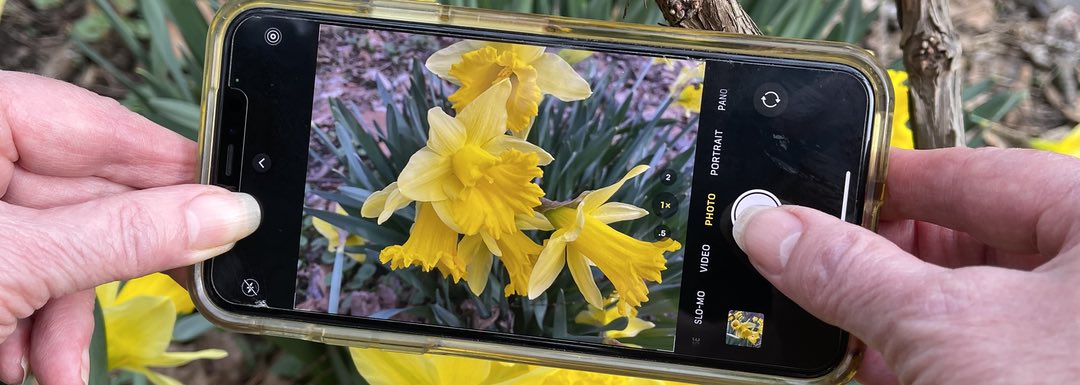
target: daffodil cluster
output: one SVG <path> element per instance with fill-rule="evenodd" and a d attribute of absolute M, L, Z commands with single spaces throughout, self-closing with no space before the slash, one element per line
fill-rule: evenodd
<path fill-rule="evenodd" d="M 427 112 L 427 145 L 413 153 L 395 182 L 372 194 L 364 203 L 360 214 L 383 224 L 398 210 L 414 203 L 416 213 L 408 239 L 403 244 L 386 247 L 379 254 L 380 261 L 395 269 L 417 266 L 426 271 L 436 270 L 456 283 L 464 279 L 471 291 L 479 296 L 485 289 L 496 257 L 510 277 L 503 294 L 537 297 L 544 293 L 566 266 L 587 302 L 598 310 L 607 308 L 594 277 L 593 265 L 613 284 L 619 300 L 610 308 L 622 316 L 633 316 L 648 296 L 647 282 L 660 282 L 666 261 L 664 253 L 678 250 L 682 246 L 671 238 L 655 242 L 641 241 L 614 229 L 609 224 L 641 218 L 649 212 L 630 204 L 608 201 L 628 180 L 648 171 L 648 166 L 633 167 L 617 182 L 608 186 L 580 186 L 581 195 L 562 202 L 546 196 L 538 181 L 554 157 L 542 148 L 526 140 L 544 94 L 565 102 L 582 100 L 593 94 L 590 86 L 561 55 L 547 52 L 544 47 L 505 43 L 462 41 L 444 48 L 427 58 L 426 69 L 458 87 L 448 98 L 453 112 L 436 107 Z M 542 242 L 534 241 L 533 230 L 551 234 Z M 337 243 L 348 245 L 338 234 Z"/>
<path fill-rule="evenodd" d="M 754 347 L 760 347 L 760 341 L 764 326 L 764 317 L 757 313 L 751 313 L 740 311 L 731 311 L 728 316 L 727 335 L 726 334 L 727 343 L 734 345 Z"/>

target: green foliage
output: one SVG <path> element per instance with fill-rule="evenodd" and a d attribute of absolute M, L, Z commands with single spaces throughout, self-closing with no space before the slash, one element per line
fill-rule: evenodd
<path fill-rule="evenodd" d="M 517 12 L 522 13 L 529 13 L 601 20 L 613 20 L 654 25 L 663 21 L 658 9 L 650 0 L 500 0 L 439 0 L 442 4 L 466 7 L 483 8 Z"/>
<path fill-rule="evenodd" d="M 89 385 L 102 385 L 109 384 L 108 371 L 108 360 L 106 338 L 104 328 L 105 324 L 101 306 L 95 296 L 94 315 L 94 328 L 91 339 L 89 348 L 90 358 L 90 372 Z"/>
<path fill-rule="evenodd" d="M 765 35 L 812 39 L 822 39 L 852 43 L 858 43 L 866 36 L 872 23 L 877 19 L 879 6 L 869 11 L 863 11 L 861 0 L 829 0 L 807 1 L 772 0 L 741 0 L 740 2 Z"/>

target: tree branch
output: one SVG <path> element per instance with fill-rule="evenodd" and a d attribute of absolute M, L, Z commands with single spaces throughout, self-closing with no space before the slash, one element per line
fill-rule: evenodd
<path fill-rule="evenodd" d="M 908 72 L 911 92 L 912 126 L 914 135 L 915 147 L 922 149 L 949 147 L 965 145 L 961 99 L 960 57 L 962 52 L 958 36 L 950 20 L 947 0 L 897 0 L 902 34 L 900 45 L 904 53 L 903 61 Z"/>
<path fill-rule="evenodd" d="M 669 25 L 678 27 L 755 35 L 761 35 L 761 31 L 741 6 L 737 0 L 655 0 L 655 1 Z"/>

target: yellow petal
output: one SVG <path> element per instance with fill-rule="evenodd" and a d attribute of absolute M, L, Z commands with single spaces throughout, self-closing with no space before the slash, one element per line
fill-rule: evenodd
<path fill-rule="evenodd" d="M 609 200 L 624 184 L 628 180 L 647 171 L 650 167 L 646 165 L 639 165 L 634 167 L 629 171 L 618 181 L 611 185 L 589 192 L 584 198 L 578 209 L 588 214 L 591 213 Z"/>
<path fill-rule="evenodd" d="M 914 149 L 913 137 L 913 133 L 909 125 L 910 115 L 909 94 L 909 90 L 906 84 L 909 75 L 904 71 L 890 70 L 888 72 L 894 91 L 894 105 L 892 125 L 892 132 L 890 140 L 890 145 L 897 148 Z"/>
<path fill-rule="evenodd" d="M 127 281 L 123 286 L 116 299 L 116 303 L 123 303 L 136 297 L 141 296 L 159 296 L 167 298 L 172 301 L 176 311 L 180 314 L 186 314 L 194 311 L 194 305 L 187 291 L 169 276 L 161 273 L 154 273 L 146 276 Z"/>
<path fill-rule="evenodd" d="M 514 61 L 513 53 L 501 52 L 491 46 L 487 46 L 464 54 L 460 62 L 452 66 L 449 72 L 449 76 L 459 81 L 461 85 L 458 90 L 448 96 L 454 110 L 460 113 L 493 86 L 503 80 L 507 80 L 513 75 L 512 68 Z"/>
<path fill-rule="evenodd" d="M 483 145 L 483 149 L 493 154 L 498 155 L 511 149 L 526 153 L 535 153 L 538 157 L 538 164 L 542 166 L 548 164 L 553 161 L 553 157 L 542 148 L 525 140 L 511 136 L 505 135 L 500 135 Z"/>
<path fill-rule="evenodd" d="M 193 352 L 166 352 L 146 362 L 146 367 L 174 367 L 181 366 L 196 360 L 203 359 L 221 359 L 229 356 L 226 351 L 219 349 L 207 349 Z"/>
<path fill-rule="evenodd" d="M 503 44 L 508 45 L 515 55 L 517 59 L 525 63 L 532 63 L 541 58 L 545 51 L 545 47 L 529 45 L 519 44 L 493 43 L 491 44 L 501 50 L 507 50 Z"/>
<path fill-rule="evenodd" d="M 147 369 L 141 369 L 137 370 L 133 370 L 144 375 L 152 384 L 159 385 L 184 385 L 179 381 L 172 377 L 151 371 Z"/>
<path fill-rule="evenodd" d="M 696 83 L 685 86 L 675 99 L 674 103 L 686 111 L 688 117 L 690 113 L 699 113 L 701 107 L 703 91 L 703 85 L 700 83 Z"/>
<path fill-rule="evenodd" d="M 602 222 L 608 224 L 623 221 L 638 219 L 648 215 L 650 213 L 646 210 L 630 204 L 618 202 L 608 202 L 603 204 L 592 213 L 593 217 Z"/>
<path fill-rule="evenodd" d="M 486 247 L 496 256 L 500 256 L 503 254 L 502 250 L 499 245 L 498 241 L 487 232 L 481 232 L 480 234 Z"/>
<path fill-rule="evenodd" d="M 591 216 L 586 216 L 586 220 L 581 232 L 576 240 L 567 244 L 566 248 L 579 252 L 595 264 L 612 283 L 619 295 L 618 310 L 621 315 L 631 315 L 641 303 L 647 301 L 648 288 L 644 281 L 661 282 L 661 271 L 666 270 L 666 259 L 663 253 L 678 250 L 682 246 L 671 238 L 655 242 L 644 242 L 619 232 L 602 222 Z M 556 228 L 561 229 L 575 225 L 577 217 L 569 210 L 556 209 L 545 213 Z"/>
<path fill-rule="evenodd" d="M 470 289 L 475 295 L 480 296 L 486 287 L 494 258 L 492 254 L 484 245 L 482 237 L 478 235 L 464 236 L 458 245 L 457 253 L 464 259 L 466 266 L 466 272 L 465 279 Z"/>
<path fill-rule="evenodd" d="M 494 138 L 504 134 L 507 128 L 507 116 L 506 105 L 511 93 L 512 86 L 510 80 L 502 80 L 485 88 L 477 98 L 465 108 L 460 110 L 456 118 L 465 126 L 467 133 L 467 144 L 482 146 Z"/>
<path fill-rule="evenodd" d="M 109 366 L 110 369 L 121 367 L 144 367 L 146 363 L 165 353 L 171 339 L 176 317 L 176 311 L 172 301 L 165 296 L 137 296 L 111 307 L 102 308 L 105 327 Z"/>
<path fill-rule="evenodd" d="M 425 147 L 413 154 L 407 164 L 398 177 L 398 188 L 405 197 L 412 200 L 424 202 L 435 201 L 447 199 L 445 188 L 455 183 L 452 172 L 452 162 L 447 158 Z"/>
<path fill-rule="evenodd" d="M 573 278 L 585 300 L 594 307 L 604 307 L 603 298 L 598 287 L 593 277 L 591 269 L 584 256 L 578 252 L 572 247 L 567 247 L 567 263 Z"/>
<path fill-rule="evenodd" d="M 558 55 L 545 53 L 540 59 L 532 63 L 538 73 L 537 84 L 543 93 L 552 95 L 564 102 L 582 100 L 588 98 L 592 93 L 590 85 L 571 67 L 569 63 Z"/>
<path fill-rule="evenodd" d="M 504 288 L 504 293 L 507 297 L 513 294 L 527 295 L 529 288 L 528 282 L 534 265 L 543 247 L 537 244 L 525 234 L 519 231 L 503 237 L 497 241 L 502 252 L 499 257 L 510 278 L 509 282 Z"/>
<path fill-rule="evenodd" d="M 576 64 L 592 56 L 594 52 L 585 50 L 571 49 L 562 49 L 556 54 L 561 58 L 567 62 L 571 66 Z"/>
<path fill-rule="evenodd" d="M 507 115 L 506 125 L 511 131 L 518 132 L 524 131 L 531 126 L 533 118 L 538 115 L 539 104 L 542 100 L 543 93 L 538 83 L 538 72 L 534 67 L 525 66 L 512 69 L 515 76 L 511 79 L 512 91 L 506 103 Z"/>
<path fill-rule="evenodd" d="M 361 209 L 361 216 L 367 218 L 378 218 L 377 223 L 382 224 L 391 217 L 394 212 L 408 205 L 413 201 L 400 193 L 397 182 L 393 182 L 387 186 L 382 190 L 372 193 L 364 203 Z"/>
<path fill-rule="evenodd" d="M 552 369 L 521 364 L 514 364 L 462 357 L 428 354 L 414 354 L 387 352 L 374 349 L 362 349 L 354 348 L 350 350 L 354 363 L 367 382 L 373 385 L 447 385 L 451 384 L 488 385 L 523 385 L 536 384 L 537 377 L 547 375 Z"/>
<path fill-rule="evenodd" d="M 538 259 L 529 277 L 528 290 L 529 299 L 535 299 L 548 289 L 557 277 L 565 264 L 566 242 L 564 235 L 566 231 L 561 229 L 555 231 L 550 238 L 546 240 Z"/>
<path fill-rule="evenodd" d="M 380 254 L 380 262 L 389 263 L 392 269 L 400 269 L 415 265 L 420 266 L 425 272 L 437 267 L 447 276 L 451 277 L 456 281 L 462 278 L 465 272 L 463 260 L 457 254 L 457 248 L 458 234 L 444 224 L 429 203 L 418 203 L 416 218 L 407 240 L 404 245 L 395 245 L 384 248 Z"/>
<path fill-rule="evenodd" d="M 461 148 L 465 144 L 466 131 L 464 126 L 457 120 L 444 113 L 441 108 L 436 107 L 429 110 L 428 115 L 428 122 L 430 127 L 427 147 L 439 154 L 445 155 L 449 155 Z"/>
<path fill-rule="evenodd" d="M 575 316 L 574 322 L 578 324 L 597 326 L 604 326 L 611 322 L 605 316 L 605 309 L 590 305 Z"/>
<path fill-rule="evenodd" d="M 429 70 L 441 78 L 452 82 L 456 84 L 460 84 L 457 80 L 451 77 L 449 73 L 452 65 L 459 63 L 462 59 L 462 55 L 468 52 L 473 51 L 485 45 L 480 42 L 466 40 L 451 45 L 436 52 L 429 57 L 425 65 Z"/>
<path fill-rule="evenodd" d="M 96 298 L 102 308 L 115 306 L 118 292 L 120 287 L 120 282 L 117 281 L 112 282 L 100 285 L 95 288 Z"/>
<path fill-rule="evenodd" d="M 522 214 L 515 215 L 517 225 L 520 230 L 530 230 L 553 231 L 554 227 L 544 215 L 534 211 L 532 215 Z"/>
<path fill-rule="evenodd" d="M 630 317 L 627 326 L 621 330 L 610 330 L 605 332 L 605 336 L 612 339 L 629 338 L 635 337 L 641 332 L 655 327 L 654 323 L 635 317 Z"/>

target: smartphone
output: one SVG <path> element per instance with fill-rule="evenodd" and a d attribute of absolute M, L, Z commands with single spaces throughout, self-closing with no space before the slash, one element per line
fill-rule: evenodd
<path fill-rule="evenodd" d="M 891 91 L 881 66 L 861 49 L 844 45 L 466 9 L 412 2 L 270 1 L 231 2 L 218 13 L 209 43 L 201 140 L 201 181 L 254 195 L 264 212 L 260 228 L 229 252 L 194 267 L 192 294 L 206 318 L 229 329 L 360 347 L 469 356 L 692 382 L 838 383 L 851 378 L 861 345 L 847 333 L 810 315 L 760 277 L 731 237 L 732 222 L 749 206 L 803 205 L 872 229 L 881 199 Z"/>

